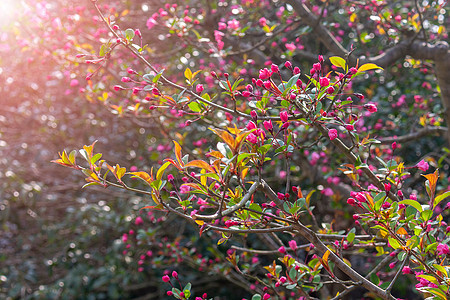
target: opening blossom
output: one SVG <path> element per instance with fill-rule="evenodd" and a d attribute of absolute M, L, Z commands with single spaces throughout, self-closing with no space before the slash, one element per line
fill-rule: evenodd
<path fill-rule="evenodd" d="M 423 171 L 427 171 L 429 168 L 429 164 L 423 160 L 422 160 L 415 166 L 418 168 Z"/>
<path fill-rule="evenodd" d="M 450 250 L 448 245 L 444 244 L 443 245 L 442 243 L 437 246 L 437 251 L 439 255 L 446 255 L 450 254 Z"/>

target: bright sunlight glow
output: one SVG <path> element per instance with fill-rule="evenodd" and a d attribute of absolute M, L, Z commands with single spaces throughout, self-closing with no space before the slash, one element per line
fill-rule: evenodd
<path fill-rule="evenodd" d="M 12 22 L 14 21 L 15 17 L 19 11 L 17 11 L 21 8 L 20 2 L 22 1 L 18 0 L 0 0 L 0 26 L 8 25 Z"/>

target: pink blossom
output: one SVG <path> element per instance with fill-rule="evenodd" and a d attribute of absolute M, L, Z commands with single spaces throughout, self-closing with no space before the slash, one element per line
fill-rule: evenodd
<path fill-rule="evenodd" d="M 449 246 L 446 244 L 444 244 L 440 243 L 437 247 L 437 251 L 439 255 L 448 255 L 450 252 Z"/>
<path fill-rule="evenodd" d="M 257 128 L 256 124 L 252 121 L 249 121 L 246 126 L 246 129 L 249 130 L 255 129 Z"/>
<path fill-rule="evenodd" d="M 257 142 L 257 138 L 255 134 L 251 133 L 247 136 L 246 140 L 247 138 L 247 142 L 248 141 L 253 144 L 256 144 Z"/>
<path fill-rule="evenodd" d="M 330 140 L 334 140 L 336 137 L 337 139 L 338 133 L 336 129 L 330 129 L 328 132 L 328 133 Z"/>
<path fill-rule="evenodd" d="M 196 88 L 196 92 L 199 93 L 201 93 L 204 89 L 203 85 L 201 84 L 197 84 Z"/>
<path fill-rule="evenodd" d="M 266 18 L 262 17 L 259 19 L 259 24 L 262 28 L 263 27 L 267 25 L 266 21 L 267 22 Z"/>
<path fill-rule="evenodd" d="M 321 77 L 319 80 L 320 85 L 323 87 L 325 87 L 329 85 L 330 81 L 327 77 Z"/>
<path fill-rule="evenodd" d="M 285 254 L 286 252 L 286 250 L 284 246 L 281 246 L 278 250 L 278 252 L 282 253 L 280 254 Z"/>
<path fill-rule="evenodd" d="M 296 50 L 296 47 L 294 43 L 286 43 L 285 46 L 287 50 L 292 51 Z"/>
<path fill-rule="evenodd" d="M 151 17 L 147 20 L 146 25 L 148 29 L 152 29 L 157 23 L 155 19 L 152 17 Z"/>
<path fill-rule="evenodd" d="M 238 30 L 240 28 L 240 24 L 238 20 L 234 19 L 227 22 L 228 27 L 234 30 Z"/>
<path fill-rule="evenodd" d="M 409 266 L 405 266 L 404 268 L 403 266 L 402 273 L 405 274 L 411 274 L 412 272 L 411 268 Z"/>
<path fill-rule="evenodd" d="M 418 168 L 423 171 L 427 171 L 429 168 L 429 164 L 423 160 L 422 160 L 415 166 Z"/>
<path fill-rule="evenodd" d="M 138 216 L 135 221 L 135 225 L 139 225 L 138 226 L 143 224 L 144 223 L 142 217 Z"/>
<path fill-rule="evenodd" d="M 330 188 L 326 188 L 320 193 L 324 194 L 324 195 L 329 197 L 333 195 L 334 193 L 332 189 Z"/>
<path fill-rule="evenodd" d="M 79 85 L 79 81 L 76 79 L 72 79 L 70 83 L 70 86 L 73 87 L 78 86 Z"/>
<path fill-rule="evenodd" d="M 272 74 L 267 68 L 266 68 L 259 70 L 259 77 L 261 80 L 265 80 L 269 79 Z"/>
<path fill-rule="evenodd" d="M 292 240 L 288 242 L 290 248 L 295 251 L 297 248 L 297 244 L 295 240 Z"/>

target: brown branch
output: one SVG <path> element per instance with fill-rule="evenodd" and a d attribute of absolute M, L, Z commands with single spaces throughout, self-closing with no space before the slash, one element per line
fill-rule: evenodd
<path fill-rule="evenodd" d="M 415 132 L 410 133 L 402 136 L 395 136 L 391 137 L 379 138 L 378 139 L 381 143 L 382 144 L 389 144 L 395 142 L 403 143 L 416 140 L 425 136 L 429 136 L 434 135 L 442 136 L 446 134 L 448 130 L 446 127 L 437 126 L 435 127 L 426 127 Z"/>
<path fill-rule="evenodd" d="M 379 287 L 375 285 L 350 267 L 340 258 L 324 244 L 320 238 L 314 232 L 298 221 L 298 223 L 293 226 L 301 235 L 314 245 L 319 252 L 324 253 L 329 250 L 329 259 L 334 262 L 337 267 L 343 272 L 356 282 L 360 283 L 363 287 L 371 291 L 378 296 L 384 299 L 395 299 L 392 296 Z M 276 194 L 268 186 L 263 184 L 262 187 L 266 193 L 267 196 L 274 202 L 278 199 Z"/>

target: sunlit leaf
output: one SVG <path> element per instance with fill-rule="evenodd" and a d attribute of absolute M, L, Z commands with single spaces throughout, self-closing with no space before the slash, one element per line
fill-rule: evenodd
<path fill-rule="evenodd" d="M 383 71 L 383 68 L 376 65 L 377 64 L 370 63 L 366 63 L 368 64 L 365 64 L 359 67 L 357 71 L 360 72 L 376 69 L 382 69 Z"/>

